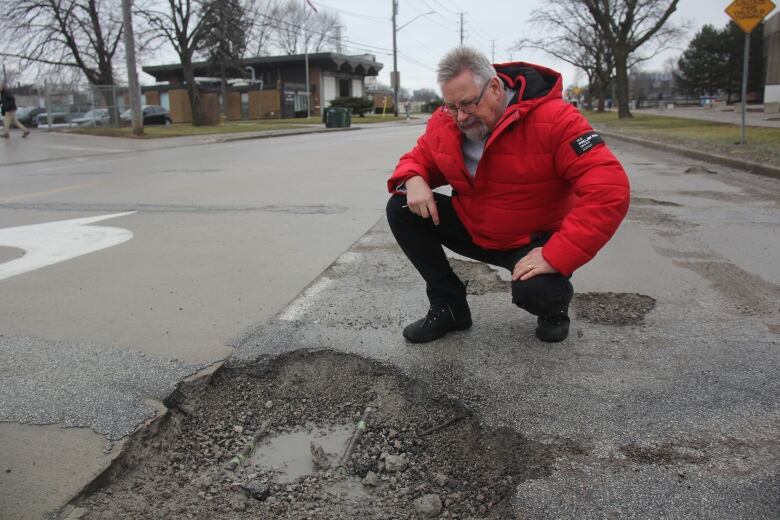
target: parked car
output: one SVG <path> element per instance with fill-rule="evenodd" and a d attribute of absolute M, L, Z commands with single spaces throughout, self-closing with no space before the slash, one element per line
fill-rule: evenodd
<path fill-rule="evenodd" d="M 145 105 L 142 107 L 143 113 L 143 125 L 163 125 L 168 126 L 172 124 L 172 120 L 170 112 L 162 106 L 152 105 Z M 132 109 L 129 109 L 121 114 L 120 118 L 123 124 L 132 124 Z"/>
<path fill-rule="evenodd" d="M 32 127 L 37 127 L 37 115 L 45 111 L 45 109 L 40 107 L 24 106 L 26 107 L 18 107 L 16 115 L 17 119 L 25 126 Z"/>
<path fill-rule="evenodd" d="M 110 124 L 110 116 L 108 108 L 97 108 L 87 112 L 80 117 L 70 118 L 69 123 L 74 126 L 102 126 Z"/>
<path fill-rule="evenodd" d="M 91 105 L 85 104 L 73 104 L 69 105 L 56 105 L 51 108 L 52 118 L 52 126 L 70 126 L 71 120 L 81 118 L 86 113 L 91 110 Z M 41 112 L 36 117 L 37 126 L 48 126 L 48 122 L 49 112 Z"/>
<path fill-rule="evenodd" d="M 51 123 L 54 125 L 61 125 L 66 124 L 69 116 L 69 112 L 63 111 L 62 108 L 56 108 L 51 111 L 52 119 Z M 36 126 L 48 126 L 49 122 L 49 112 L 41 112 L 36 117 Z"/>

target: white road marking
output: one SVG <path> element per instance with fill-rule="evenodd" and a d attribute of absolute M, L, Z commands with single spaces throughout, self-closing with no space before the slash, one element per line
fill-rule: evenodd
<path fill-rule="evenodd" d="M 14 247 L 25 250 L 25 256 L 0 264 L 0 280 L 8 278 L 126 242 L 133 237 L 133 233 L 127 229 L 101 226 L 90 226 L 89 224 L 136 213 L 135 211 L 120 213 L 0 229 L 0 246 Z"/>
<path fill-rule="evenodd" d="M 304 294 L 292 302 L 282 313 L 279 317 L 280 320 L 289 321 L 294 321 L 299 319 L 311 306 L 318 295 L 330 286 L 334 282 L 330 278 L 324 277 L 305 291 Z"/>

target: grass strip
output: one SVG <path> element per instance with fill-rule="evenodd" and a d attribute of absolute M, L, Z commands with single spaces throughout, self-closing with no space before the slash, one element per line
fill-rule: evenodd
<path fill-rule="evenodd" d="M 176 124 L 169 126 L 145 126 L 142 139 L 147 139 L 201 135 L 242 133 L 304 128 L 315 125 L 324 127 L 321 117 L 304 118 L 229 122 L 223 125 L 211 126 L 194 126 L 188 123 Z M 133 138 L 132 129 L 128 127 L 113 128 L 109 127 L 81 127 L 64 129 L 63 132 L 100 136 Z M 384 117 L 374 114 L 363 117 L 353 116 L 352 124 L 370 124 L 404 120 L 406 117 L 396 117 L 389 115 Z"/>
<path fill-rule="evenodd" d="M 583 111 L 583 114 L 595 128 L 600 130 L 693 149 L 704 152 L 772 166 L 780 168 L 780 128 L 746 127 L 745 134 L 746 143 L 742 145 L 738 144 L 740 137 L 740 125 L 645 114 L 635 111 L 634 118 L 619 120 L 616 112 L 605 112 Z"/>

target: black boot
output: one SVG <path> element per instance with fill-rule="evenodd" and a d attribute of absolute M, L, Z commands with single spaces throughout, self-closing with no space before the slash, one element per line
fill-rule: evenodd
<path fill-rule="evenodd" d="M 542 317 L 538 317 L 538 325 L 535 331 L 536 337 L 542 341 L 549 342 L 560 342 L 567 338 L 569 330 L 570 320 L 566 310 L 550 316 Z"/>
<path fill-rule="evenodd" d="M 403 335 L 407 340 L 416 343 L 425 343 L 440 338 L 451 331 L 468 329 L 472 324 L 470 311 L 468 304 L 464 302 L 445 304 L 432 304 L 426 316 L 404 328 Z"/>

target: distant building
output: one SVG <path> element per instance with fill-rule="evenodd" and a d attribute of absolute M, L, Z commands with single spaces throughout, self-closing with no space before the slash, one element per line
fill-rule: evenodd
<path fill-rule="evenodd" d="M 429 102 L 434 100 L 438 97 L 436 93 L 433 89 L 425 88 L 413 90 L 412 99 L 415 101 Z"/>
<path fill-rule="evenodd" d="M 764 22 L 763 36 L 764 40 L 764 53 L 767 59 L 766 68 L 766 77 L 764 89 L 764 102 L 765 112 L 770 113 L 776 113 L 780 112 L 780 12 L 778 12 Z"/>
<path fill-rule="evenodd" d="M 307 109 L 305 55 L 294 55 L 246 58 L 242 62 L 249 78 L 229 80 L 227 107 L 227 120 L 306 117 Z M 321 115 L 321 111 L 334 98 L 344 96 L 365 97 L 365 79 L 377 76 L 383 65 L 375 60 L 374 56 L 365 54 L 353 56 L 327 52 L 309 55 L 309 77 L 312 115 Z M 154 77 L 158 84 L 142 88 L 145 103 L 162 105 L 170 111 L 174 122 L 190 122 L 192 118 L 181 64 L 145 66 L 141 70 Z M 201 88 L 204 109 L 208 111 L 218 110 L 220 93 L 219 80 L 205 62 L 194 63 L 194 75 Z"/>

